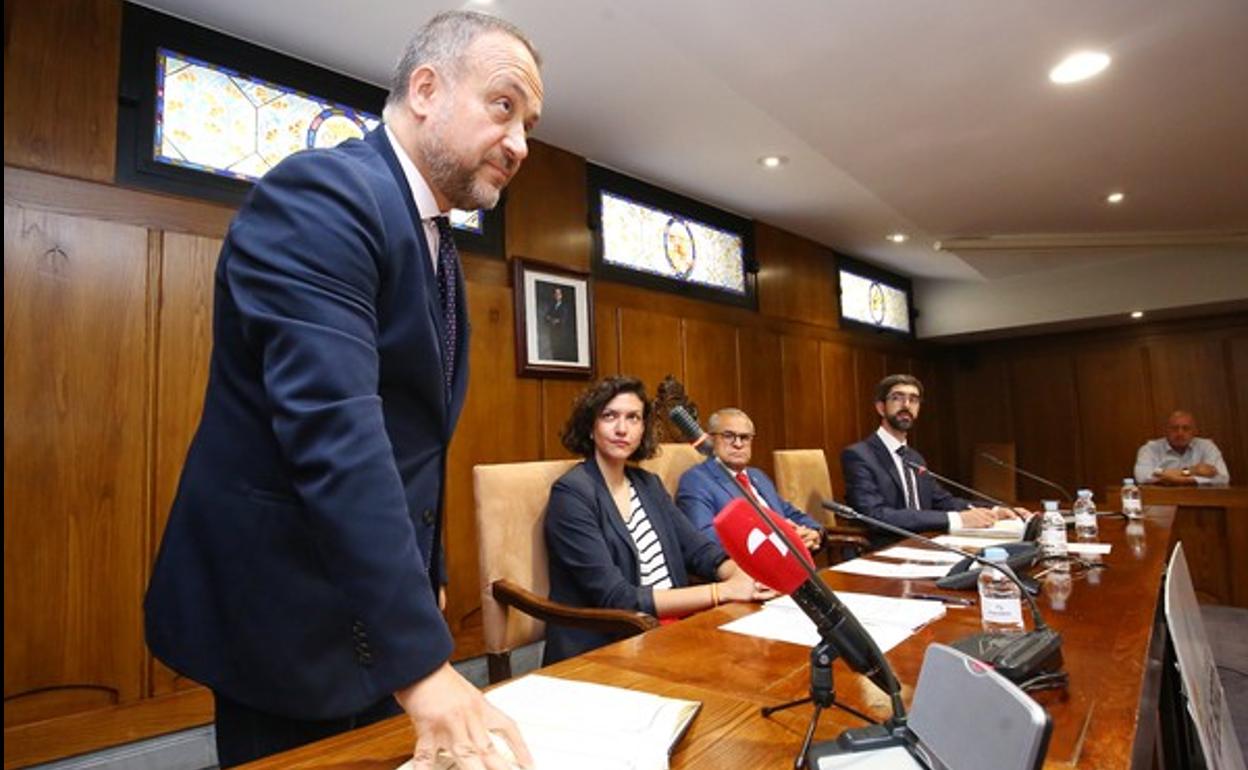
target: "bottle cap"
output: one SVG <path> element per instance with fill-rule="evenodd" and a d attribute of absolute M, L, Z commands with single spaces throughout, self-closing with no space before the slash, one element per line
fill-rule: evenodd
<path fill-rule="evenodd" d="M 1134 486 L 1136 482 L 1135 482 L 1134 478 L 1123 478 L 1123 486 Z"/>
<path fill-rule="evenodd" d="M 1091 497 L 1093 492 L 1089 489 L 1078 489 L 1077 492 L 1077 496 L 1082 497 Z"/>
<path fill-rule="evenodd" d="M 1045 511 L 1057 511 L 1059 508 L 1059 504 L 1057 500 L 1045 500 L 1041 502 Z"/>
<path fill-rule="evenodd" d="M 984 558 L 990 561 L 1006 561 L 1008 558 L 1008 553 L 1004 548 L 998 547 L 990 547 L 984 550 L 983 555 Z"/>

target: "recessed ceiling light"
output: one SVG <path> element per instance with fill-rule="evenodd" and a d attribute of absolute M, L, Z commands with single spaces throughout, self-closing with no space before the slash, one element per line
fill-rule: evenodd
<path fill-rule="evenodd" d="M 762 156 L 758 159 L 758 163 L 764 166 L 765 168 L 774 169 L 786 164 L 788 161 L 788 157 L 777 155 Z"/>
<path fill-rule="evenodd" d="M 1121 192 L 1113 192 L 1106 197 L 1106 201 L 1111 204 L 1117 204 L 1122 202 L 1125 198 L 1125 194 Z"/>
<path fill-rule="evenodd" d="M 1106 53 L 1091 51 L 1084 51 L 1069 55 L 1049 72 L 1049 77 L 1052 82 L 1058 84 L 1069 84 L 1079 82 L 1090 78 L 1098 74 L 1107 68 L 1112 60 Z"/>
<path fill-rule="evenodd" d="M 1130 313 L 1130 317 L 1133 319 L 1141 319 L 1144 315 L 1144 311 L 1137 310 Z"/>
<path fill-rule="evenodd" d="M 897 244 L 903 243 L 907 241 L 909 236 L 904 233 L 896 232 L 885 236 L 887 240 Z"/>

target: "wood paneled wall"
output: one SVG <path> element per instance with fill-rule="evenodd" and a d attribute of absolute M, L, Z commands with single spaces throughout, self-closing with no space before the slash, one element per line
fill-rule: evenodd
<path fill-rule="evenodd" d="M 1181 407 L 1195 413 L 1201 435 L 1213 439 L 1223 452 L 1234 484 L 1248 482 L 1248 378 L 1248 316 L 1237 314 L 1179 322 L 1162 323 L 1102 331 L 1055 335 L 964 347 L 951 351 L 958 431 L 955 449 L 960 476 L 969 479 L 974 448 L 978 442 L 1015 442 L 1018 465 L 1068 488 L 1089 487 L 1100 497 L 1105 487 L 1131 475 L 1137 450 L 1144 441 L 1161 436 L 1164 421 L 1170 412 Z M 1054 494 L 1044 486 L 1022 477 L 1018 489 L 1020 500 L 1037 500 Z"/>

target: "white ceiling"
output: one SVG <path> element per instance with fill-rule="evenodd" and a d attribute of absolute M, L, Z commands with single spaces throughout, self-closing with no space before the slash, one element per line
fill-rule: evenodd
<path fill-rule="evenodd" d="M 1100 261 L 1161 254 L 1248 253 L 1248 3 L 1244 0 L 651 0 L 498 0 L 464 5 L 512 19 L 531 36 L 543 55 L 547 103 L 535 137 L 599 163 L 922 279 L 987 281 Z M 442 6 L 425 0 L 264 0 L 144 0 L 150 6 L 382 86 L 409 34 Z M 1048 83 L 1047 72 L 1066 53 L 1086 47 L 1103 49 L 1115 60 L 1098 79 L 1063 88 Z M 791 159 L 778 171 L 766 171 L 755 160 L 768 153 Z M 1118 208 L 1104 204 L 1104 195 L 1121 188 L 1129 198 Z M 894 246 L 882 237 L 897 229 L 911 234 L 909 243 Z"/>

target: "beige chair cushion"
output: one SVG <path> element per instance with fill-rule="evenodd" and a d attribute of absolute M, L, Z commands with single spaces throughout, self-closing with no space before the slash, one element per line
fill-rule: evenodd
<path fill-rule="evenodd" d="M 686 470 L 703 461 L 704 457 L 690 445 L 683 443 L 662 443 L 656 456 L 638 464 L 641 468 L 657 475 L 670 496 L 675 498 L 680 479 Z"/>
<path fill-rule="evenodd" d="M 837 523 L 833 514 L 822 508 L 821 501 L 834 498 L 826 458 L 823 449 L 803 449 L 798 450 L 777 450 L 773 454 L 776 487 L 781 497 L 794 505 L 825 526 L 835 526 Z"/>
<path fill-rule="evenodd" d="M 513 612 L 493 599 L 490 588 L 494 581 L 505 578 L 541 596 L 549 594 L 548 563 L 543 531 L 543 517 L 553 483 L 580 461 L 568 459 L 560 460 L 474 466 L 473 472 L 475 514 L 478 536 L 480 584 L 482 593 L 482 619 L 486 651 L 492 653 L 506 652 L 544 637 L 544 623 L 518 611 Z"/>

